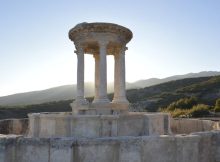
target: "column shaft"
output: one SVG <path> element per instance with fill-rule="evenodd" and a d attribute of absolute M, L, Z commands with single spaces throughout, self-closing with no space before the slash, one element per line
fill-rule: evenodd
<path fill-rule="evenodd" d="M 109 100 L 107 96 L 107 66 L 106 59 L 107 53 L 106 49 L 107 45 L 107 42 L 99 42 L 99 59 L 97 59 L 96 66 L 95 77 L 98 76 L 95 81 L 96 81 L 95 86 L 97 93 L 96 91 L 97 96 L 95 96 L 93 103 L 109 103 Z"/>
<path fill-rule="evenodd" d="M 77 52 L 76 50 L 77 58 L 77 92 L 76 101 L 82 103 L 84 103 L 86 101 L 84 97 L 84 53 L 83 49 L 78 47 Z"/>
<path fill-rule="evenodd" d="M 92 102 L 96 102 L 99 98 L 99 70 L 100 72 L 99 66 L 100 62 L 100 58 L 99 54 L 94 54 L 95 64 L 95 92 L 94 101 Z"/>
<path fill-rule="evenodd" d="M 114 82 L 114 97 L 112 102 L 115 103 L 128 103 L 128 101 L 126 97 L 126 89 L 125 72 L 125 53 L 126 47 L 122 47 L 122 48 L 119 53 L 115 55 L 115 65 Z"/>

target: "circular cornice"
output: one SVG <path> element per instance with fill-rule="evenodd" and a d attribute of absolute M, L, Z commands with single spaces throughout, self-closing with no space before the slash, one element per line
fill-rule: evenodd
<path fill-rule="evenodd" d="M 116 24 L 110 23 L 104 23 L 100 22 L 92 23 L 88 23 L 84 22 L 84 23 L 77 24 L 76 26 L 69 31 L 69 38 L 73 41 L 74 41 L 76 37 L 81 35 L 85 33 L 95 32 L 96 33 L 114 33 L 119 35 L 123 35 L 125 37 L 126 41 L 127 42 L 128 42 L 132 39 L 133 35 L 131 31 L 127 28 Z"/>

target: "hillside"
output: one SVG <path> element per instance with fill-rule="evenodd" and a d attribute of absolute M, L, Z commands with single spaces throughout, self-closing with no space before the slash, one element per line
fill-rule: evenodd
<path fill-rule="evenodd" d="M 165 83 L 149 87 L 139 89 L 135 89 L 127 90 L 127 94 L 128 100 L 133 104 L 131 104 L 138 112 L 141 108 L 142 111 L 157 111 L 161 107 L 165 107 L 174 101 L 176 101 L 182 98 L 194 96 L 197 97 L 199 102 L 213 106 L 217 98 L 220 98 L 220 76 L 214 76 L 216 77 L 211 77 L 189 78 L 180 80 L 172 81 Z M 0 119 L 7 118 L 20 118 L 27 117 L 27 113 L 34 112 L 45 112 L 58 111 L 56 112 L 65 111 L 71 111 L 69 104 L 74 100 L 63 100 L 63 101 L 32 105 L 22 106 L 0 106 Z M 109 94 L 109 98 L 112 99 L 113 94 Z M 87 99 L 92 101 L 92 97 Z"/>
<path fill-rule="evenodd" d="M 16 105 L 21 105 L 38 104 L 42 103 L 49 102 L 64 100 L 69 100 L 73 99 L 76 94 L 76 85 L 63 85 L 65 86 L 61 86 L 48 89 L 39 91 L 37 91 L 22 93 L 6 96 L 0 97 L 0 105 L 7 105 L 11 106 Z M 206 71 L 208 72 L 192 73 L 191 73 L 183 75 L 177 75 L 162 79 L 154 78 L 143 80 L 138 81 L 133 83 L 127 83 L 126 85 L 127 89 L 134 89 L 147 87 L 160 84 L 171 81 L 184 79 L 185 78 L 192 78 L 203 77 L 220 75 L 220 72 L 210 71 Z M 94 84 L 92 83 L 86 83 L 85 86 L 85 96 L 89 97 L 94 95 Z M 113 83 L 109 83 L 111 84 L 108 84 L 108 93 L 112 93 L 113 91 Z"/>
<path fill-rule="evenodd" d="M 145 109 L 149 111 L 157 111 L 158 108 L 167 106 L 174 101 L 176 101 L 182 98 L 194 96 L 197 97 L 199 102 L 202 103 L 210 105 L 214 105 L 215 102 L 217 98 L 220 98 L 220 76 L 216 76 L 214 77 L 189 78 L 175 81 L 173 81 L 169 82 L 158 85 L 137 90 L 138 89 L 130 90 L 127 92 L 129 101 L 133 103 L 139 102 L 138 103 Z"/>

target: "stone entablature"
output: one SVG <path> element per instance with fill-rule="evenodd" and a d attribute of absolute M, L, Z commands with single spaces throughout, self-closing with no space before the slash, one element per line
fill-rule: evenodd
<path fill-rule="evenodd" d="M 81 23 L 77 25 L 72 29 L 69 32 L 69 38 L 73 41 L 75 41 L 78 37 L 82 37 L 82 35 L 90 35 L 90 33 L 111 33 L 116 35 L 120 37 L 124 37 L 125 44 L 126 43 L 127 43 L 131 40 L 133 36 L 131 31 L 129 29 L 119 25 L 111 23 L 101 23 L 97 22 L 99 23 Z"/>

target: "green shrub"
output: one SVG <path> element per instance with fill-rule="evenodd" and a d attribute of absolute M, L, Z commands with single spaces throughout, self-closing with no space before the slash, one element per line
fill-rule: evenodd
<path fill-rule="evenodd" d="M 189 97 L 191 98 L 185 98 L 179 99 L 179 100 L 172 103 L 166 108 L 171 111 L 177 109 L 190 109 L 195 105 L 197 105 L 197 98 L 193 97 Z"/>
<path fill-rule="evenodd" d="M 189 117 L 189 110 L 177 109 L 175 109 L 175 110 L 171 112 L 171 116 L 175 118 L 177 117 L 184 118 Z"/>
<path fill-rule="evenodd" d="M 215 112 L 220 112 L 220 98 L 218 100 L 217 98 L 215 105 L 215 109 L 214 107 Z"/>
<path fill-rule="evenodd" d="M 192 109 L 190 109 L 189 116 L 192 117 L 204 117 L 209 115 L 211 113 L 209 112 L 210 106 L 202 104 L 198 104 L 198 105 L 192 107 Z"/>
<path fill-rule="evenodd" d="M 184 118 L 189 117 L 189 110 L 187 109 L 183 110 L 185 109 L 177 109 L 179 108 L 176 109 L 171 111 L 167 109 L 160 109 L 160 111 L 166 113 L 170 113 L 170 115 L 174 118 L 181 117 L 179 118 Z"/>

